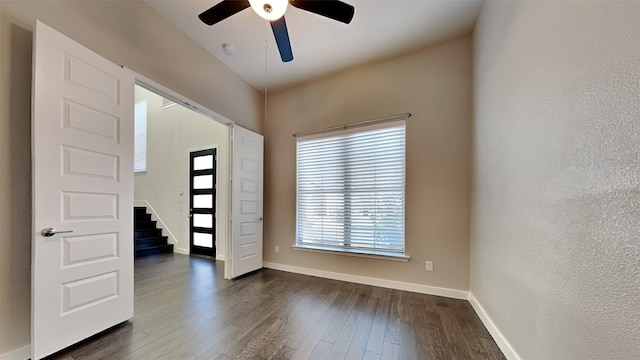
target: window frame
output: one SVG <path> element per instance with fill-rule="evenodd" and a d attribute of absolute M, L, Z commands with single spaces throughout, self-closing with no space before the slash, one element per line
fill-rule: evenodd
<path fill-rule="evenodd" d="M 406 165 L 406 120 L 400 120 L 380 122 L 373 124 L 361 125 L 351 128 L 345 128 L 335 131 L 325 131 L 311 135 L 296 138 L 296 227 L 295 242 L 292 248 L 296 250 L 327 253 L 402 261 L 408 261 L 406 245 Z M 401 230 L 396 232 L 401 234 L 401 242 L 402 248 L 398 250 L 368 248 L 362 247 L 351 247 L 348 242 L 352 239 L 342 239 L 342 246 L 335 245 L 335 240 L 327 241 L 323 244 L 311 244 L 306 240 L 302 239 L 300 234 L 301 230 L 300 217 L 301 202 L 300 197 L 300 143 L 317 140 L 347 137 L 372 131 L 371 137 L 375 138 L 376 130 L 402 127 L 402 139 L 403 143 L 402 154 L 402 173 L 396 181 L 401 178 Z M 341 220 L 343 224 L 354 220 L 349 213 L 358 207 L 350 207 L 346 209 L 343 204 Z M 366 199 L 374 199 L 381 194 L 379 189 Z M 344 194 L 352 195 L 358 192 L 354 189 L 348 190 L 344 189 Z M 350 171 L 341 167 L 341 172 L 343 176 Z M 357 151 L 347 155 L 358 156 Z M 375 240 L 371 240 L 371 246 L 376 246 Z M 400 242 L 396 240 L 391 242 L 398 245 Z M 376 212 L 376 216 L 387 212 Z M 389 162 L 384 165 L 389 166 L 393 164 Z M 356 226 L 349 226 L 349 228 L 356 228 Z M 367 244 L 366 240 L 362 243 Z M 397 226 L 398 222 L 393 224 Z"/>

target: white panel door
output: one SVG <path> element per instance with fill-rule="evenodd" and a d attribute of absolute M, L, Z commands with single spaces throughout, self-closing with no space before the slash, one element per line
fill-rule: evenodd
<path fill-rule="evenodd" d="M 230 278 L 234 278 L 255 270 L 262 268 L 263 232 L 263 136 L 234 125 L 232 139 L 233 143 L 232 184 L 232 240 L 230 257 L 231 261 L 230 267 L 231 273 Z"/>
<path fill-rule="evenodd" d="M 32 359 L 37 359 L 53 353 L 132 317 L 133 313 L 133 140 L 134 79 L 133 75 L 45 25 L 37 21 L 34 44 L 32 138 L 33 206 L 32 274 Z M 58 231 L 46 234 L 48 227 Z"/>

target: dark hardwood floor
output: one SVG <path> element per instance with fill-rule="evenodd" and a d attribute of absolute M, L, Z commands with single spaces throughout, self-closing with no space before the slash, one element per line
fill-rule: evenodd
<path fill-rule="evenodd" d="M 52 356 L 51 359 L 77 360 L 94 359 L 433 359 L 506 359 L 503 355 L 467 301 L 420 294 L 319 278 L 266 269 L 232 281 L 223 280 L 223 263 L 201 258 L 175 254 L 160 254 L 135 260 L 135 315 L 133 319 Z"/>

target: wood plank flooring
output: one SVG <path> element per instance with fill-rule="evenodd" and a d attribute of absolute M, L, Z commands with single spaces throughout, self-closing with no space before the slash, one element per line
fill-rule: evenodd
<path fill-rule="evenodd" d="M 448 359 L 506 359 L 503 355 L 467 301 L 445 298 L 319 278 L 265 269 L 233 281 L 223 280 L 223 263 L 201 258 L 175 254 L 161 254 L 135 260 L 135 317 L 130 320 L 50 357 L 63 360 L 124 359 L 131 360 L 154 359 L 279 359 Z"/>

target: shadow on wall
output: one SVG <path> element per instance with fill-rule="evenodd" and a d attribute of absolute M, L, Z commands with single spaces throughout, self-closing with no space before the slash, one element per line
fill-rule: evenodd
<path fill-rule="evenodd" d="M 2 42 L 1 49 L 2 73 L 1 92 L 4 111 L 0 113 L 0 194 L 2 198 L 0 205 L 0 227 L 2 235 L 0 239 L 0 316 L 3 320 L 0 324 L 0 354 L 29 343 L 31 267 L 31 129 L 32 42 L 33 32 L 18 25 L 2 13 L 1 26 Z"/>

